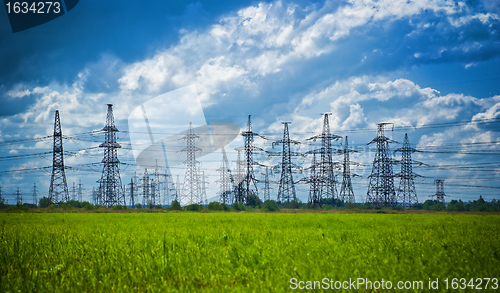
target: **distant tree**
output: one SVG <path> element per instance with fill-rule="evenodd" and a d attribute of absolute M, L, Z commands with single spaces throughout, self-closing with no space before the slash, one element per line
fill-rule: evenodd
<path fill-rule="evenodd" d="M 445 206 L 441 203 L 435 203 L 429 207 L 429 210 L 436 211 L 441 211 L 445 210 Z"/>
<path fill-rule="evenodd" d="M 423 208 L 423 203 L 415 203 L 411 208 L 411 209 L 416 210 L 422 210 Z"/>
<path fill-rule="evenodd" d="M 151 202 L 148 202 L 148 207 L 149 209 L 153 209 L 154 207 L 154 206 L 153 202 L 149 201 Z"/>
<path fill-rule="evenodd" d="M 426 200 L 423 205 L 423 209 L 426 210 L 430 210 L 430 207 L 438 202 L 435 200 Z"/>
<path fill-rule="evenodd" d="M 263 205 L 263 211 L 267 211 L 271 212 L 275 211 L 279 211 L 279 206 L 276 201 L 272 200 L 266 200 Z"/>
<path fill-rule="evenodd" d="M 241 203 L 239 202 L 235 202 L 234 204 L 233 202 L 232 209 L 238 211 L 243 211 L 245 210 L 245 206 Z"/>
<path fill-rule="evenodd" d="M 250 193 L 247 197 L 247 205 L 251 207 L 257 208 L 261 208 L 263 203 L 262 202 L 260 198 L 255 194 L 254 193 Z"/>
<path fill-rule="evenodd" d="M 137 202 L 136 207 L 137 209 L 141 209 L 142 208 L 142 204 L 138 203 Z"/>
<path fill-rule="evenodd" d="M 45 208 L 51 205 L 52 203 L 48 197 L 42 197 L 39 201 L 39 206 L 43 208 Z"/>
<path fill-rule="evenodd" d="M 461 201 L 463 200 L 459 200 L 455 205 L 456 212 L 457 211 L 467 211 L 465 204 Z"/>
<path fill-rule="evenodd" d="M 162 209 L 163 208 L 162 205 L 158 204 L 154 206 L 156 207 L 154 208 L 158 209 Z"/>
<path fill-rule="evenodd" d="M 203 206 L 199 204 L 189 204 L 191 205 L 186 205 L 185 208 L 186 211 L 201 211 L 203 208 Z"/>
<path fill-rule="evenodd" d="M 208 210 L 216 210 L 221 211 L 228 210 L 231 208 L 226 204 L 217 202 L 213 201 L 215 202 L 210 202 L 207 207 Z"/>
<path fill-rule="evenodd" d="M 182 208 L 179 202 L 180 201 L 174 200 L 171 202 L 170 209 L 171 210 L 182 210 Z"/>
<path fill-rule="evenodd" d="M 283 207 L 289 209 L 300 209 L 303 204 L 300 200 L 296 199 L 293 200 L 289 202 L 283 204 Z"/>

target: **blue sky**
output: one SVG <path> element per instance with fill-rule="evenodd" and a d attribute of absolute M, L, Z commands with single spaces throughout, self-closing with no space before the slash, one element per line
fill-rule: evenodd
<path fill-rule="evenodd" d="M 359 151 L 350 157 L 362 165 L 353 167 L 353 172 L 362 176 L 352 179 L 357 202 L 365 199 L 374 150 L 366 145 L 376 134 L 376 122 L 393 122 L 395 128 L 385 133 L 398 142 L 390 146 L 394 150 L 401 146 L 406 131 L 412 145 L 423 152 L 414 153 L 413 158 L 429 165 L 413 169 L 424 177 L 415 180 L 420 202 L 434 193 L 433 179 L 445 179 L 445 192 L 453 199 L 472 200 L 481 195 L 488 199 L 499 198 L 500 164 L 500 6 L 497 1 L 443 1 L 439 0 L 389 1 L 352 0 L 348 1 L 183 1 L 152 1 L 146 5 L 139 1 L 82 1 L 67 14 L 41 26 L 12 34 L 5 11 L 0 13 L 0 158 L 0 184 L 7 199 L 12 204 L 16 188 L 20 187 L 26 201 L 30 202 L 33 183 L 37 183 L 39 196 L 47 195 L 50 177 L 50 169 L 36 169 L 51 166 L 51 155 L 39 155 L 51 150 L 50 139 L 32 139 L 52 134 L 55 109 L 60 109 L 63 133 L 73 139 L 65 140 L 65 150 L 75 154 L 66 156 L 68 186 L 81 179 L 87 196 L 100 177 L 100 166 L 87 164 L 100 162 L 103 153 L 96 148 L 103 136 L 83 134 L 104 127 L 107 103 L 113 103 L 117 128 L 128 131 L 127 117 L 136 107 L 161 94 L 190 85 L 196 85 L 206 120 L 232 122 L 244 127 L 248 115 L 252 115 L 254 130 L 268 137 L 270 141 L 256 143 L 269 149 L 273 140 L 282 137 L 282 121 L 291 121 L 290 130 L 292 138 L 300 141 L 321 131 L 321 113 L 332 112 L 330 127 L 333 133 L 349 137 L 349 145 Z M 136 170 L 127 132 L 119 135 L 125 148 L 119 152 L 120 159 L 132 165 L 122 168 L 122 181 L 128 183 Z M 217 191 L 215 170 L 221 164 L 216 159 L 203 165 L 209 175 L 211 196 Z M 299 197 L 305 202 L 308 187 L 302 184 L 298 189 Z M 307 150 L 312 147 L 303 143 L 297 151 Z M 261 155 L 260 160 L 270 164 L 277 164 Z M 271 197 L 275 197 L 278 186 L 274 186 Z M 232 159 L 235 155 L 234 150 L 227 150 Z M 306 166 L 308 159 L 298 159 Z M 296 174 L 297 180 L 306 174 Z"/>

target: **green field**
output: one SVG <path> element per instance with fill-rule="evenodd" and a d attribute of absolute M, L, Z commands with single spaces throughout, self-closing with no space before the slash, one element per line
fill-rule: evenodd
<path fill-rule="evenodd" d="M 425 290 L 404 290 L 404 292 L 427 292 L 429 279 L 439 279 L 439 289 L 432 292 L 445 291 L 445 279 L 462 278 L 500 278 L 500 215 L 452 214 L 358 214 L 331 213 L 75 213 L 0 213 L 1 232 L 0 241 L 0 292 L 127 292 L 207 291 L 212 292 L 237 291 L 291 291 L 291 278 L 301 281 L 320 281 L 324 278 L 342 281 L 361 278 L 373 281 L 390 280 L 394 289 L 398 281 L 422 281 Z M 354 292 L 376 291 L 361 287 Z M 469 287 L 454 292 L 476 291 Z M 490 289 L 494 281 L 489 282 Z"/>

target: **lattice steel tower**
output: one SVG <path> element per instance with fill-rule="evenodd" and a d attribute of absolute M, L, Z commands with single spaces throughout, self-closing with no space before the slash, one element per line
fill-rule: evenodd
<path fill-rule="evenodd" d="M 316 160 L 316 152 L 313 151 L 312 154 L 313 155 L 310 168 L 310 177 L 306 178 L 306 182 L 310 185 L 309 191 L 308 202 L 308 206 L 313 207 L 321 206 L 322 205 L 320 189 L 320 182 L 325 180 L 325 178 L 318 176 L 317 170 L 319 166 L 318 162 Z"/>
<path fill-rule="evenodd" d="M 235 184 L 234 189 L 234 202 L 237 202 L 245 204 L 246 202 L 246 198 L 244 195 L 244 189 L 245 185 L 244 181 L 245 175 L 242 167 L 243 163 L 241 159 L 241 155 L 242 149 L 238 148 L 234 149 L 238 152 L 236 164 L 237 166 L 236 176 L 236 180 L 237 184 Z"/>
<path fill-rule="evenodd" d="M 267 165 L 265 169 L 266 170 L 264 176 L 264 201 L 269 200 L 270 200 L 270 191 L 272 188 L 270 187 L 269 172 L 269 168 Z"/>
<path fill-rule="evenodd" d="M 243 184 L 242 188 L 243 194 L 241 195 L 242 201 L 240 202 L 247 203 L 247 198 L 252 192 L 258 197 L 257 181 L 254 174 L 253 166 L 258 164 L 253 160 L 253 153 L 256 151 L 263 151 L 263 149 L 253 145 L 254 137 L 257 136 L 265 139 L 266 138 L 252 131 L 251 119 L 251 115 L 248 116 L 247 130 L 242 132 L 241 134 L 244 138 L 245 164 L 245 176 L 243 180 Z"/>
<path fill-rule="evenodd" d="M 143 203 L 142 201 L 143 208 L 148 206 L 151 202 L 150 194 L 151 182 L 147 169 L 146 167 L 143 174 L 142 182 L 143 198 Z"/>
<path fill-rule="evenodd" d="M 355 203 L 355 197 L 352 186 L 351 179 L 350 165 L 351 165 L 349 154 L 350 151 L 348 147 L 348 138 L 346 135 L 345 142 L 343 151 L 342 174 L 342 181 L 340 193 L 339 195 L 339 199 L 347 203 Z"/>
<path fill-rule="evenodd" d="M 321 142 L 321 148 L 317 150 L 311 151 L 321 155 L 320 160 L 317 164 L 317 168 L 315 168 L 315 173 L 318 178 L 324 178 L 321 180 L 316 180 L 317 187 L 319 191 L 318 198 L 319 202 L 323 199 L 334 199 L 337 197 L 336 178 L 334 171 L 334 166 L 332 158 L 332 142 L 342 137 L 331 134 L 329 124 L 329 117 L 332 113 L 324 113 L 322 133 L 307 139 L 315 141 L 319 139 Z"/>
<path fill-rule="evenodd" d="M 33 188 L 33 204 L 35 204 L 36 205 L 38 201 L 37 198 L 37 190 L 36 183 L 34 183 Z M 0 195 L 1 197 L 1 193 Z"/>
<path fill-rule="evenodd" d="M 445 196 L 447 196 L 444 192 L 444 181 L 446 180 L 439 179 L 435 179 L 434 182 L 436 186 L 436 192 L 435 194 L 430 196 L 431 197 L 436 197 L 436 200 L 444 205 L 445 205 Z"/>
<path fill-rule="evenodd" d="M 129 183 L 130 189 L 130 203 L 132 208 L 134 208 L 136 204 L 137 203 L 135 203 L 137 195 L 137 177 L 136 172 L 132 178 L 131 177 L 131 182 Z"/>
<path fill-rule="evenodd" d="M 153 205 L 157 205 L 161 204 L 161 187 L 160 176 L 163 176 L 160 174 L 159 167 L 157 161 L 156 162 L 155 169 L 154 171 L 153 178 L 151 181 L 151 191 L 150 189 L 151 194 L 150 198 Z"/>
<path fill-rule="evenodd" d="M 288 125 L 292 122 L 282 122 L 284 125 L 284 132 L 283 139 L 272 143 L 273 148 L 275 145 L 282 144 L 283 148 L 281 154 L 282 159 L 281 168 L 281 175 L 277 199 L 279 203 L 289 202 L 296 199 L 296 195 L 295 186 L 293 180 L 292 172 L 292 168 L 297 168 L 299 167 L 292 163 L 291 158 L 292 156 L 296 156 L 303 155 L 291 151 L 291 144 L 297 145 L 301 143 L 297 142 L 299 141 L 291 140 L 289 134 Z"/>
<path fill-rule="evenodd" d="M 400 182 L 399 187 L 397 194 L 397 200 L 404 208 L 409 208 L 415 204 L 418 203 L 418 199 L 414 183 L 414 178 L 420 176 L 420 175 L 413 173 L 412 165 L 415 163 L 411 157 L 411 153 L 415 151 L 415 149 L 411 148 L 409 142 L 408 137 L 406 132 L 402 148 L 395 151 L 402 151 L 401 172 L 395 175 L 395 176 L 400 178 Z"/>
<path fill-rule="evenodd" d="M 21 205 L 23 201 L 22 194 L 20 191 L 19 187 L 17 187 L 17 190 L 15 196 L 16 194 L 16 204 L 21 203 Z"/>
<path fill-rule="evenodd" d="M 60 111 L 56 110 L 55 117 L 54 131 L 53 138 L 53 164 L 51 180 L 49 191 L 49 198 L 52 203 L 58 204 L 62 202 L 67 202 L 69 199 L 69 194 L 66 180 L 64 163 L 63 152 L 62 131 L 60 123 L 59 112 Z"/>
<path fill-rule="evenodd" d="M 100 184 L 99 191 L 100 201 L 100 205 L 110 207 L 118 204 L 122 205 L 126 205 L 125 196 L 122 185 L 119 169 L 120 162 L 117 156 L 117 149 L 122 147 L 116 142 L 118 130 L 115 125 L 112 107 L 112 104 L 107 104 L 108 107 L 105 127 L 101 130 L 105 132 L 105 142 L 98 146 L 104 148 L 104 157 L 101 163 L 104 165 L 101 179 L 98 181 Z"/>
<path fill-rule="evenodd" d="M 199 163 L 196 159 L 196 152 L 201 152 L 201 149 L 196 147 L 195 140 L 201 137 L 195 134 L 192 128 L 192 124 L 190 121 L 188 132 L 182 139 L 185 139 L 187 143 L 187 147 L 180 151 L 187 153 L 187 159 L 185 163 L 187 167 L 186 170 L 181 198 L 180 197 L 181 202 L 187 205 L 192 204 L 199 203 L 202 201 L 200 191 L 200 187 L 199 178 L 196 165 Z"/>
<path fill-rule="evenodd" d="M 233 186 L 231 173 L 229 164 L 224 149 L 223 149 L 223 158 L 221 163 L 221 167 L 216 170 L 219 172 L 219 180 L 215 181 L 219 184 L 219 194 L 218 192 L 220 202 L 226 204 L 232 204 L 232 194 Z"/>
<path fill-rule="evenodd" d="M 379 207 L 383 206 L 392 207 L 396 206 L 397 202 L 394 186 L 393 164 L 393 160 L 390 155 L 389 150 L 389 143 L 393 141 L 384 135 L 384 126 L 393 123 L 378 123 L 377 137 L 372 140 L 369 144 L 376 143 L 376 151 L 371 174 L 369 177 L 369 185 L 366 199 L 366 203 Z"/>

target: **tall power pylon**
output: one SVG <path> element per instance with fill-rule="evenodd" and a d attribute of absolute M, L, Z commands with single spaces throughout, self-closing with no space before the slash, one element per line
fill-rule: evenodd
<path fill-rule="evenodd" d="M 413 173 L 412 165 L 419 162 L 412 161 L 411 154 L 415 149 L 411 148 L 409 142 L 407 133 L 405 133 L 404 143 L 402 148 L 397 150 L 402 152 L 401 172 L 394 175 L 400 178 L 399 188 L 397 191 L 397 202 L 401 204 L 405 208 L 409 208 L 418 203 L 418 199 L 414 183 L 414 178 L 420 176 L 420 175 Z"/>
<path fill-rule="evenodd" d="M 334 166 L 332 156 L 333 151 L 332 146 L 332 141 L 337 140 L 342 137 L 337 135 L 331 134 L 329 124 L 329 117 L 332 113 L 323 113 L 323 123 L 322 134 L 306 139 L 315 141 L 319 139 L 321 142 L 321 149 L 311 151 L 320 155 L 320 162 L 317 162 L 317 166 L 315 169 L 315 173 L 319 180 L 315 180 L 315 183 L 319 191 L 318 196 L 318 200 L 321 201 L 324 199 L 330 199 L 333 201 L 337 196 L 336 177 L 334 171 Z"/>
<path fill-rule="evenodd" d="M 324 181 L 326 179 L 318 174 L 317 170 L 319 166 L 316 160 L 316 152 L 312 152 L 313 157 L 312 157 L 310 169 L 310 177 L 306 178 L 306 182 L 310 185 L 309 191 L 308 202 L 308 206 L 316 207 L 322 205 L 320 189 L 320 181 Z"/>
<path fill-rule="evenodd" d="M 69 194 L 66 180 L 64 162 L 63 152 L 62 131 L 60 121 L 59 112 L 60 111 L 56 110 L 55 117 L 54 131 L 53 138 L 53 164 L 52 173 L 49 191 L 49 199 L 52 203 L 57 204 L 63 202 L 67 202 L 69 199 Z"/>
<path fill-rule="evenodd" d="M 378 123 L 377 137 L 372 140 L 369 144 L 376 143 L 376 151 L 371 174 L 369 177 L 369 185 L 366 199 L 366 203 L 376 206 L 381 207 L 381 206 L 392 207 L 396 206 L 397 202 L 394 186 L 393 163 L 394 163 L 389 151 L 389 143 L 393 141 L 384 135 L 384 126 L 393 123 Z"/>
<path fill-rule="evenodd" d="M 293 181 L 292 170 L 294 168 L 298 168 L 298 166 L 292 163 L 291 156 L 301 156 L 303 155 L 291 151 L 291 144 L 297 145 L 300 144 L 298 141 L 292 140 L 290 138 L 288 126 L 291 122 L 282 122 L 284 125 L 284 132 L 283 139 L 275 142 L 273 142 L 272 146 L 282 144 L 282 152 L 278 154 L 282 156 L 281 169 L 281 175 L 277 199 L 279 203 L 289 202 L 296 199 L 296 195 L 295 186 Z M 271 156 L 276 155 L 276 154 L 271 154 Z"/>
<path fill-rule="evenodd" d="M 132 208 L 134 208 L 136 204 L 137 190 L 137 177 L 135 173 L 134 175 L 131 179 L 131 182 L 129 183 L 130 189 L 130 203 Z"/>
<path fill-rule="evenodd" d="M 200 136 L 196 135 L 193 130 L 191 121 L 190 121 L 188 132 L 182 139 L 185 139 L 187 143 L 187 147 L 180 151 L 187 153 L 186 170 L 183 187 L 180 200 L 182 204 L 183 203 L 187 205 L 201 202 L 200 187 L 200 183 L 198 179 L 197 170 L 197 164 L 199 163 L 196 159 L 196 152 L 200 152 L 202 150 L 196 147 L 195 140 L 200 138 Z"/>
<path fill-rule="evenodd" d="M 348 138 L 346 135 L 345 142 L 343 151 L 342 174 L 342 182 L 339 197 L 340 200 L 346 203 L 355 203 L 355 197 L 352 186 L 351 179 L 351 174 L 350 167 L 351 163 L 350 161 L 349 152 L 351 152 L 348 147 Z"/>
<path fill-rule="evenodd" d="M 200 170 L 202 169 L 200 168 L 199 167 L 198 173 L 200 177 L 200 202 L 197 204 L 208 205 L 208 200 L 206 190 L 206 184 L 209 184 L 208 180 L 207 182 L 206 179 L 205 172 Z"/>
<path fill-rule="evenodd" d="M 83 188 L 83 186 L 81 182 L 81 179 L 79 179 L 78 190 L 78 200 L 79 202 L 83 202 L 83 190 L 86 188 Z"/>
<path fill-rule="evenodd" d="M 264 201 L 269 200 L 270 200 L 270 191 L 272 188 L 270 187 L 269 172 L 269 167 L 267 166 L 265 167 L 264 182 Z"/>
<path fill-rule="evenodd" d="M 224 204 L 228 204 L 228 205 L 232 204 L 232 192 L 234 187 L 233 185 L 230 167 L 225 153 L 224 148 L 222 148 L 223 152 L 223 158 L 221 163 L 221 167 L 216 170 L 219 172 L 219 179 L 215 182 L 219 183 L 219 201 Z"/>
<path fill-rule="evenodd" d="M 76 189 L 75 182 L 73 182 L 73 184 L 71 192 L 71 197 L 70 197 L 72 201 L 76 201 Z"/>
<path fill-rule="evenodd" d="M 143 207 L 146 207 L 152 202 L 150 197 L 150 193 L 151 183 L 147 169 L 146 167 L 145 169 L 142 180 L 143 197 L 143 201 L 142 203 Z"/>
<path fill-rule="evenodd" d="M 38 203 L 37 196 L 37 190 L 36 183 L 34 183 L 33 188 L 33 204 L 37 205 L 36 204 Z M 1 193 L 0 195 L 1 197 Z"/>
<path fill-rule="evenodd" d="M 252 193 L 258 196 L 258 190 L 254 173 L 253 166 L 259 164 L 253 160 L 253 156 L 255 151 L 264 151 L 263 149 L 258 147 L 254 146 L 254 138 L 257 136 L 266 139 L 265 137 L 253 132 L 252 128 L 251 119 L 251 114 L 248 117 L 247 129 L 240 134 L 244 137 L 244 147 L 243 149 L 245 153 L 245 176 L 242 182 L 242 187 L 240 191 L 244 193 L 239 195 L 238 196 L 242 203 L 247 203 L 247 197 Z"/>
<path fill-rule="evenodd" d="M 431 197 L 436 197 L 436 200 L 444 205 L 445 205 L 445 196 L 447 196 L 444 192 L 444 181 L 446 180 L 440 179 L 435 179 L 434 182 L 436 186 L 436 192 L 435 194 L 430 196 Z"/>
<path fill-rule="evenodd" d="M 244 204 L 246 203 L 246 199 L 244 195 L 244 182 L 245 175 L 243 169 L 243 163 L 241 159 L 241 153 L 243 150 L 239 148 L 236 148 L 237 153 L 237 157 L 236 166 L 237 166 L 236 173 L 236 182 L 237 182 L 234 186 L 234 202 L 242 203 Z"/>
<path fill-rule="evenodd" d="M 16 203 L 21 203 L 22 205 L 23 200 L 22 195 L 18 186 L 17 189 L 15 196 L 16 194 Z"/>
<path fill-rule="evenodd" d="M 101 183 L 99 188 L 100 204 L 109 207 L 119 204 L 122 205 L 126 205 L 125 196 L 122 185 L 119 169 L 120 162 L 117 156 L 117 149 L 122 147 L 116 142 L 118 130 L 115 125 L 112 107 L 112 104 L 107 104 L 108 107 L 105 127 L 101 130 L 105 132 L 105 142 L 98 146 L 104 148 L 104 157 L 101 163 L 104 165 L 101 179 L 97 182 Z"/>
<path fill-rule="evenodd" d="M 151 191 L 150 189 L 151 194 L 150 198 L 153 205 L 160 205 L 161 203 L 161 192 L 160 194 L 161 189 L 160 184 L 161 186 L 160 177 L 161 175 L 159 169 L 158 163 L 156 162 L 153 178 L 151 181 Z"/>

